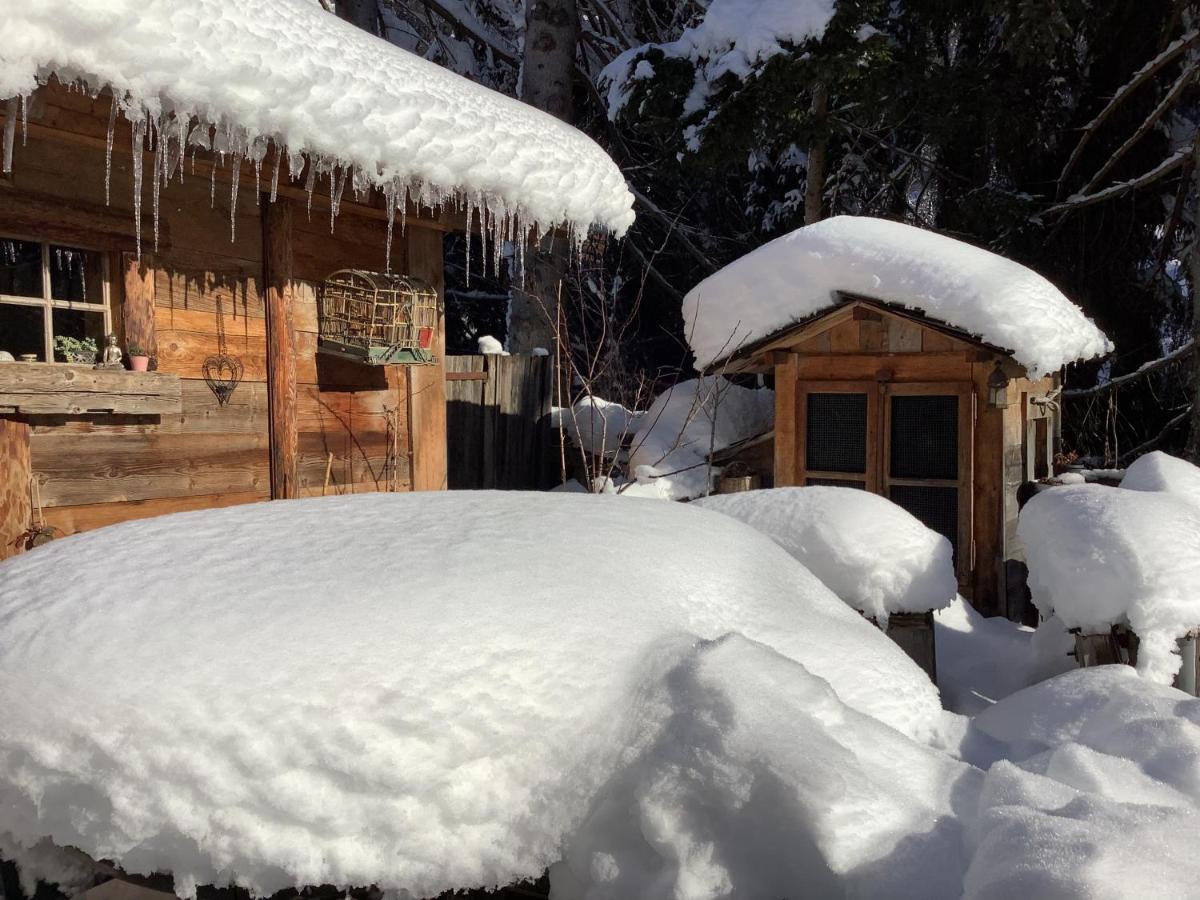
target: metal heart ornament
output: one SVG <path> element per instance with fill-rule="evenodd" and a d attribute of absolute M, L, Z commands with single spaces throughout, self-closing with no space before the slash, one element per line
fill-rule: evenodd
<path fill-rule="evenodd" d="M 219 405 L 223 406 L 227 404 L 232 394 L 242 379 L 244 368 L 239 358 L 222 354 L 211 356 L 204 361 L 202 369 L 205 382 L 218 400 Z"/>

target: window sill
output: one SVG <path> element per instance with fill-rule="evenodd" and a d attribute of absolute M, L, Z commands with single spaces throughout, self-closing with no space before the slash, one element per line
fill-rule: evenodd
<path fill-rule="evenodd" d="M 181 413 L 181 385 L 178 375 L 153 372 L 143 373 L 123 370 L 99 369 L 84 365 L 45 363 L 14 362 L 0 364 L 0 415 L 85 415 L 97 413 L 158 416 Z"/>

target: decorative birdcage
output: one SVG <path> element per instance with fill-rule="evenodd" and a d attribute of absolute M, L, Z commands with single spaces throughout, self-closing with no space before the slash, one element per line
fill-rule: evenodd
<path fill-rule="evenodd" d="M 323 283 L 319 299 L 319 347 L 322 352 L 346 357 L 372 365 L 401 364 L 428 364 L 434 361 L 433 351 L 438 319 L 438 294 L 432 286 L 414 277 L 352 269 L 334 271 Z"/>

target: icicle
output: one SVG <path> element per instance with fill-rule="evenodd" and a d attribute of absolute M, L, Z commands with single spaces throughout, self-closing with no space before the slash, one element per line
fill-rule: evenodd
<path fill-rule="evenodd" d="M 309 169 L 305 186 L 305 190 L 307 194 L 307 210 L 309 222 L 311 220 L 311 211 L 313 194 L 315 189 L 316 177 L 316 162 L 310 158 L 308 164 Z"/>
<path fill-rule="evenodd" d="M 118 107 L 115 94 L 111 102 L 106 142 L 106 157 L 105 190 L 106 205 L 110 204 L 112 154 L 114 140 L 114 136 Z"/>
<path fill-rule="evenodd" d="M 27 124 L 28 110 L 28 99 L 26 95 L 20 95 L 20 108 L 22 132 L 22 147 L 27 146 L 28 122 Z"/>
<path fill-rule="evenodd" d="M 276 143 L 275 147 L 276 151 L 274 165 L 272 174 L 270 194 L 270 200 L 273 204 L 277 199 L 277 195 L 280 169 L 282 164 L 282 157 L 283 151 L 282 144 Z"/>
<path fill-rule="evenodd" d="M 215 210 L 215 182 L 216 162 L 213 160 L 210 175 L 210 208 Z"/>
<path fill-rule="evenodd" d="M 164 163 L 164 149 L 161 141 L 154 155 L 154 169 L 152 175 L 152 199 L 153 215 L 154 245 L 157 253 L 159 238 L 160 181 L 162 167 Z"/>
<path fill-rule="evenodd" d="M 409 186 L 405 184 L 400 195 L 401 225 L 401 231 L 402 237 L 406 232 L 406 223 L 407 207 L 409 200 Z"/>
<path fill-rule="evenodd" d="M 132 132 L 132 164 L 134 203 L 135 231 L 137 258 L 141 260 L 141 213 L 143 162 L 143 147 L 147 120 L 144 113 L 133 123 Z"/>
<path fill-rule="evenodd" d="M 396 193 L 397 187 L 393 181 L 384 186 L 385 205 L 387 216 L 385 262 L 385 271 L 390 273 L 390 260 L 396 204 Z"/>
<path fill-rule="evenodd" d="M 3 140 L 3 172 L 8 173 L 12 172 L 13 149 L 17 119 L 17 98 L 8 99 L 6 106 L 6 116 Z"/>
<path fill-rule="evenodd" d="M 344 189 L 347 173 L 347 169 L 343 167 L 336 174 L 336 179 L 334 172 L 330 172 L 330 201 L 331 205 L 330 216 L 330 232 L 333 233 L 335 220 L 339 212 L 341 199 Z"/>
<path fill-rule="evenodd" d="M 235 151 L 231 158 L 231 201 L 230 212 L 231 234 L 231 243 L 236 242 L 236 223 L 238 194 L 240 182 L 240 170 L 242 158 L 239 152 Z"/>
<path fill-rule="evenodd" d="M 466 199 L 465 256 L 465 283 L 468 288 L 470 285 L 470 266 L 472 235 L 473 211 L 469 195 Z"/>

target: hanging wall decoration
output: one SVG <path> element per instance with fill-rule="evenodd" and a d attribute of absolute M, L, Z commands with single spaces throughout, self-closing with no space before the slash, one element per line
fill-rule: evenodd
<path fill-rule="evenodd" d="M 218 348 L 218 354 L 205 359 L 202 368 L 204 380 L 217 399 L 220 406 L 226 405 L 242 378 L 244 369 L 240 359 L 227 353 L 222 301 L 219 297 L 216 301 Z"/>

